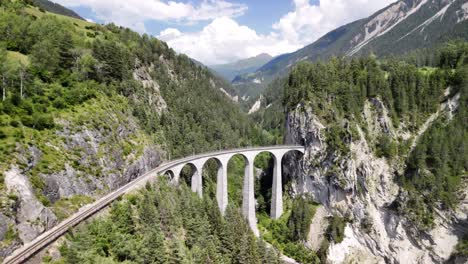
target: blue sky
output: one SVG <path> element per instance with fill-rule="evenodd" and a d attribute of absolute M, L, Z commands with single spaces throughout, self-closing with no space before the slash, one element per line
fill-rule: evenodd
<path fill-rule="evenodd" d="M 52 0 L 72 9 L 85 18 L 100 23 L 106 23 L 113 22 L 119 25 L 129 27 L 141 33 L 148 33 L 165 41 L 178 52 L 184 53 L 208 65 L 231 62 L 240 59 L 254 56 L 264 52 L 274 56 L 284 53 L 291 52 L 311 43 L 327 32 L 339 26 L 367 16 L 395 1 L 394 0 L 213 0 L 58 0 Z"/>

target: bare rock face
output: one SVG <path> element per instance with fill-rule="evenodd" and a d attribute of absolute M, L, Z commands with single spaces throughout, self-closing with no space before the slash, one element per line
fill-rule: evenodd
<path fill-rule="evenodd" d="M 136 67 L 133 73 L 134 80 L 139 81 L 146 90 L 147 94 L 148 105 L 151 107 L 155 107 L 159 114 L 167 110 L 167 103 L 161 95 L 160 88 L 159 84 L 151 78 L 151 73 L 153 70 L 154 66 L 152 65 L 149 67 L 144 66 L 138 59 L 135 60 Z"/>
<path fill-rule="evenodd" d="M 17 224 L 17 229 L 19 233 L 19 237 L 23 243 L 29 242 L 43 232 L 51 228 L 57 223 L 57 219 L 51 210 L 42 205 L 37 199 L 34 193 L 34 191 L 28 179 L 17 167 L 14 167 L 6 173 L 5 182 L 8 193 L 13 193 L 19 197 L 19 203 L 15 221 Z"/>
<path fill-rule="evenodd" d="M 400 165 L 391 163 L 387 159 L 376 157 L 361 128 L 356 125 L 358 137 L 347 143 L 351 152 L 345 156 L 341 156 L 327 146 L 326 140 L 326 126 L 321 123 L 311 107 L 300 105 L 287 115 L 286 144 L 303 144 L 306 149 L 303 160 L 298 162 L 296 158 L 286 159 L 285 173 L 292 176 L 293 195 L 311 194 L 316 201 L 322 204 L 329 214 L 337 214 L 350 219 L 345 229 L 345 238 L 340 244 L 331 244 L 328 250 L 329 263 L 440 263 L 449 259 L 456 246 L 460 233 L 456 230 L 460 223 L 466 223 L 466 201 L 462 202 L 457 212 L 439 212 L 434 229 L 425 232 L 418 229 L 402 215 L 391 206 L 396 201 L 403 201 L 406 193 L 394 181 L 394 172 Z M 363 111 L 373 137 L 384 133 L 395 137 L 398 133 L 394 131 L 384 105 L 377 99 L 365 103 L 368 110 Z M 315 228 L 320 230 L 325 224 L 317 220 Z M 309 247 L 316 242 L 316 237 L 309 240 Z"/>
<path fill-rule="evenodd" d="M 388 7 L 385 11 L 380 13 L 367 22 L 361 32 L 356 35 L 351 41 L 352 48 L 348 51 L 347 55 L 353 55 L 372 40 L 386 33 L 410 16 L 412 14 L 418 11 L 421 7 L 423 5 L 429 1 L 427 0 L 408 0 L 404 1 L 399 1 Z"/>
<path fill-rule="evenodd" d="M 4 215 L 0 213 L 0 241 L 5 239 L 9 228 L 9 226 L 13 224 L 11 220 L 7 217 Z"/>
<path fill-rule="evenodd" d="M 325 238 L 325 234 L 328 223 L 328 213 L 326 209 L 322 206 L 317 208 L 317 209 L 313 217 L 310 225 L 308 237 L 306 243 L 306 247 L 314 251 L 318 251 L 320 248 L 322 242 Z"/>

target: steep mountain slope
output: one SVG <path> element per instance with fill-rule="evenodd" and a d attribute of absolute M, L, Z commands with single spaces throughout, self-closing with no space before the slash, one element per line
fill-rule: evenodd
<path fill-rule="evenodd" d="M 340 27 L 328 33 L 313 43 L 293 53 L 279 56 L 262 67 L 253 74 L 236 77 L 236 83 L 254 83 L 254 80 L 261 80 L 266 84 L 274 78 L 284 76 L 290 71 L 292 66 L 301 61 L 313 61 L 326 59 L 332 56 L 356 56 L 372 53 L 378 56 L 394 54 L 402 54 L 418 48 L 430 47 L 454 38 L 468 39 L 468 4 L 466 0 L 401 0 L 366 18 Z"/>
<path fill-rule="evenodd" d="M 214 65 L 208 66 L 212 69 L 218 73 L 228 81 L 232 81 L 235 77 L 239 75 L 252 73 L 259 69 L 262 66 L 272 59 L 271 55 L 263 53 L 253 57 L 226 64 Z"/>
<path fill-rule="evenodd" d="M 40 11 L 38 7 L 17 1 L 1 1 L 0 28 L 0 75 L 1 79 L 0 122 L 0 259 L 8 255 L 22 244 L 26 243 L 88 203 L 153 168 L 166 159 L 180 157 L 195 152 L 249 145 L 268 144 L 265 133 L 255 126 L 222 91 L 225 82 L 213 75 L 204 67 L 197 66 L 188 56 L 178 55 L 163 42 L 111 24 L 103 26 L 72 18 Z"/>

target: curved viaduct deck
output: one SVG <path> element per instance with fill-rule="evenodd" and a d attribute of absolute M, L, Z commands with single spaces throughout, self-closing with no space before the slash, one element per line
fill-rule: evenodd
<path fill-rule="evenodd" d="M 227 187 L 227 165 L 230 159 L 235 155 L 242 155 L 246 162 L 245 173 L 243 187 L 243 201 L 242 210 L 250 225 L 255 234 L 258 235 L 258 230 L 256 226 L 254 190 L 254 170 L 253 163 L 256 156 L 262 152 L 269 152 L 273 155 L 275 162 L 272 191 L 272 206 L 271 217 L 278 218 L 282 213 L 282 203 L 281 162 L 282 158 L 287 152 L 294 151 L 298 151 L 304 154 L 304 147 L 300 146 L 288 146 L 283 146 L 257 147 L 250 148 L 227 150 L 200 154 L 176 160 L 165 162 L 156 168 L 133 180 L 125 185 L 101 198 L 93 203 L 82 208 L 76 213 L 49 230 L 45 232 L 32 241 L 16 251 L 3 262 L 6 264 L 21 263 L 23 262 L 67 232 L 68 230 L 96 213 L 108 205 L 119 197 L 125 194 L 142 187 L 148 182 L 155 179 L 158 175 L 170 172 L 174 177 L 174 181 L 178 183 L 180 172 L 185 165 L 189 164 L 195 169 L 192 178 L 192 190 L 202 196 L 202 174 L 203 166 L 209 159 L 215 159 L 218 163 L 217 188 L 217 200 L 221 211 L 223 214 L 228 202 Z"/>

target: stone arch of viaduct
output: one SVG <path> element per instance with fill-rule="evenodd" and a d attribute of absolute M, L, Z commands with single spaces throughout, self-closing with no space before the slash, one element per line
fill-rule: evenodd
<path fill-rule="evenodd" d="M 203 168 L 207 161 L 213 159 L 218 163 L 216 197 L 220 211 L 223 215 L 228 204 L 228 194 L 227 169 L 228 163 L 233 156 L 240 155 L 244 157 L 245 163 L 245 169 L 243 183 L 242 213 L 247 219 L 250 226 L 254 233 L 258 236 L 259 233 L 256 224 L 254 189 L 254 161 L 256 156 L 263 152 L 268 152 L 272 155 L 274 162 L 273 179 L 270 216 L 274 219 L 278 219 L 283 214 L 282 185 L 282 160 L 285 154 L 292 151 L 297 151 L 304 154 L 304 147 L 300 146 L 279 146 L 272 147 L 245 149 L 227 151 L 223 151 L 209 155 L 195 156 L 190 159 L 181 160 L 180 163 L 174 164 L 161 172 L 161 174 L 170 174 L 174 182 L 178 183 L 180 179 L 180 174 L 183 168 L 188 164 L 192 168 L 191 187 L 192 191 L 197 193 L 201 198 L 203 194 L 203 185 L 202 180 Z"/>

